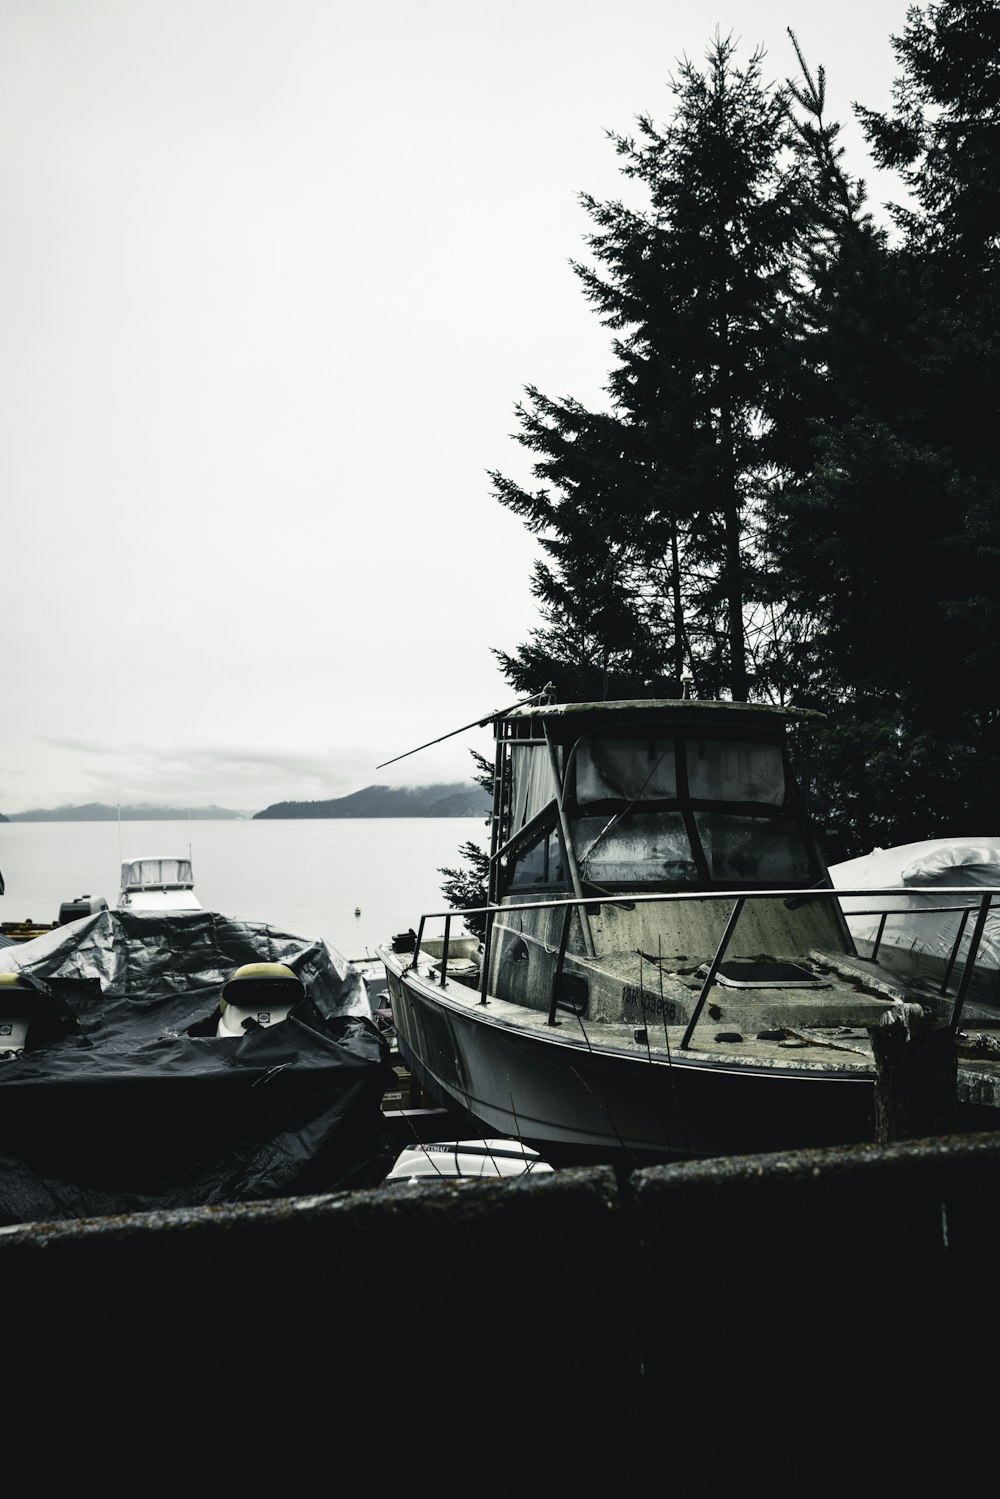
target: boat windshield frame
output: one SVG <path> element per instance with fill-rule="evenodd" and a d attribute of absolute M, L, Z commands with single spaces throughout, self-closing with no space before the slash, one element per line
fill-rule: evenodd
<path fill-rule="evenodd" d="M 194 886 L 192 862 L 189 857 L 172 855 L 168 856 L 146 856 L 122 861 L 121 890 L 126 891 L 162 891 L 193 890 Z M 156 866 L 157 878 L 150 878 Z"/>
<path fill-rule="evenodd" d="M 636 712 L 637 703 L 619 717 L 612 711 L 594 717 L 581 732 L 566 737 L 565 730 L 573 720 L 567 717 L 538 724 L 511 737 L 498 735 L 497 771 L 507 782 L 506 794 L 498 799 L 491 875 L 491 897 L 527 898 L 531 893 L 571 888 L 570 862 L 577 865 L 581 885 L 595 892 L 622 890 L 756 889 L 778 885 L 807 889 L 829 881 L 827 866 L 804 804 L 788 751 L 784 717 L 725 712 L 734 705 L 718 705 L 717 711 L 671 712 Z M 674 795 L 642 799 L 642 787 L 631 800 L 613 796 L 580 801 L 575 774 L 587 746 L 602 738 L 626 741 L 646 738 L 673 746 Z M 781 776 L 780 795 L 770 800 L 691 795 L 689 780 L 690 744 L 696 740 L 773 748 L 778 753 Z M 614 828 L 635 817 L 674 820 L 676 841 L 689 853 L 671 873 L 651 878 L 645 873 L 622 878 L 602 876 L 599 882 L 588 876 L 584 865 L 597 846 Z M 756 875 L 733 867 L 733 861 L 713 871 L 708 843 L 714 819 L 731 818 L 758 825 L 778 824 L 787 832 L 789 859 L 799 863 L 798 873 L 768 867 Z M 557 796 L 511 833 L 511 748 L 543 753 L 547 747 Z M 535 859 L 540 878 L 518 877 L 519 859 L 540 840 L 548 839 L 543 857 Z M 558 879 L 551 876 L 551 838 L 566 840 L 572 841 L 568 860 L 563 853 Z M 584 818 L 601 825 L 587 829 L 588 841 L 580 837 Z M 554 737 L 549 732 L 558 725 L 563 732 Z M 713 856 L 723 865 L 723 853 Z"/>

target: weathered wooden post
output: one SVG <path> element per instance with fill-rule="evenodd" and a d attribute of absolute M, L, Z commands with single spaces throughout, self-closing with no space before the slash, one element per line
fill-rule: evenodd
<path fill-rule="evenodd" d="M 875 1106 L 875 1139 L 878 1144 L 955 1133 L 958 1121 L 957 1059 L 954 1034 L 950 1025 L 927 1017 L 919 1004 L 895 1005 L 870 1032 L 876 1064 Z"/>

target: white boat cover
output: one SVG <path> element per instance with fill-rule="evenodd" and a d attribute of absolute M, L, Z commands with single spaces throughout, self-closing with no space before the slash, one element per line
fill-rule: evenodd
<path fill-rule="evenodd" d="M 834 888 L 900 892 L 877 900 L 857 895 L 841 897 L 841 905 L 859 952 L 866 956 L 877 937 L 881 911 L 890 911 L 880 942 L 880 955 L 902 972 L 940 981 L 952 955 L 962 918 L 962 908 L 974 908 L 967 919 L 949 989 L 955 989 L 975 924 L 975 912 L 984 889 L 1000 889 L 1000 838 L 976 837 L 938 839 L 873 850 L 870 854 L 829 867 Z M 977 973 L 974 988 L 977 997 L 1000 1003 L 1000 898 L 988 914 L 976 961 Z M 958 889 L 960 893 L 943 897 L 941 889 Z"/>

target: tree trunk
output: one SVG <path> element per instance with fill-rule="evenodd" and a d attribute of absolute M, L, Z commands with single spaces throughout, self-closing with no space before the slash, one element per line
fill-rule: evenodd
<path fill-rule="evenodd" d="M 740 549 L 740 530 L 738 508 L 734 497 L 725 510 L 725 557 L 727 616 L 730 668 L 730 690 L 734 701 L 745 702 L 748 696 L 748 683 L 743 614 L 743 596 Z"/>
<path fill-rule="evenodd" d="M 680 568 L 676 518 L 672 518 L 670 532 L 671 554 L 671 586 L 673 598 L 674 633 L 674 655 L 675 675 L 680 685 L 684 667 L 684 639 L 685 635 L 680 580 Z M 682 688 L 678 685 L 679 693 Z"/>

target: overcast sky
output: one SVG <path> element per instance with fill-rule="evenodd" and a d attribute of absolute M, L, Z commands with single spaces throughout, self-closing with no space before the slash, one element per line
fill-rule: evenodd
<path fill-rule="evenodd" d="M 0 0 L 0 467 L 6 681 L 0 711 L 0 812 L 96 800 L 258 809 L 276 800 L 334 797 L 373 783 L 410 784 L 468 778 L 471 747 L 490 752 L 489 731 L 474 731 L 380 771 L 376 765 L 513 701 L 490 648 L 514 649 L 537 619 L 528 586 L 536 542 L 491 495 L 487 469 L 526 478 L 526 458 L 511 436 L 523 386 L 598 403 L 611 363 L 608 340 L 569 267 L 590 227 L 576 195 L 618 196 L 627 190 L 605 131 L 628 132 L 642 111 L 665 123 L 673 112 L 669 80 L 680 56 L 701 60 L 717 28 L 740 39 L 739 61 L 762 44 L 769 78 L 796 74 L 789 25 L 812 66 L 826 66 L 831 114 L 844 120 L 850 166 L 878 190 L 850 105 L 887 106 L 907 0 L 855 0 L 836 6 L 757 0 L 702 5 L 659 0 L 11 0 Z"/>

